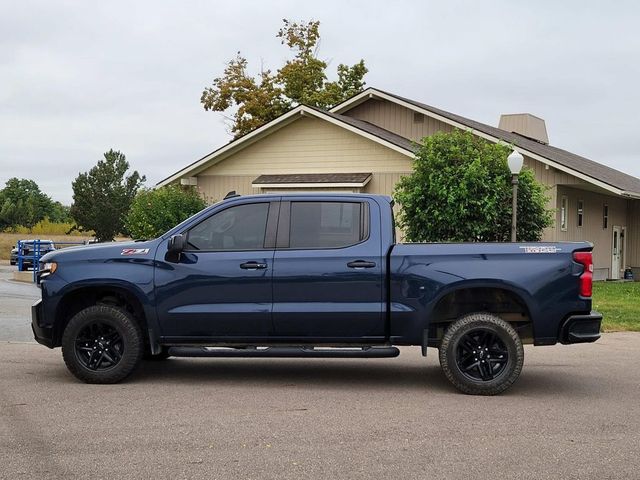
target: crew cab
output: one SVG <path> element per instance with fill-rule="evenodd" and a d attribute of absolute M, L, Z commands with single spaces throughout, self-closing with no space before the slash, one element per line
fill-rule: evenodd
<path fill-rule="evenodd" d="M 592 262 L 591 243 L 506 243 L 396 244 L 391 198 L 383 196 L 359 194 L 270 194 L 251 196 L 233 196 L 209 207 L 152 241 L 102 244 L 64 249 L 42 257 L 40 280 L 42 298 L 32 308 L 32 325 L 36 341 L 51 348 L 60 347 L 67 367 L 78 379 L 90 383 L 118 383 L 134 371 L 143 357 L 162 359 L 172 356 L 243 357 L 394 357 L 400 353 L 398 346 L 418 346 L 426 356 L 428 347 L 438 347 L 441 367 L 448 380 L 463 393 L 491 395 L 502 392 L 516 382 L 524 362 L 523 344 L 546 345 L 591 342 L 598 340 L 602 315 L 591 310 Z"/>

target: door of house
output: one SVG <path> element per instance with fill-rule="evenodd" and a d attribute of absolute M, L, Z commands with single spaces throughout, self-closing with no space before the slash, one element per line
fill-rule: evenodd
<path fill-rule="evenodd" d="M 621 271 L 624 267 L 624 257 L 625 235 L 626 227 L 617 226 L 613 226 L 612 253 L 612 264 L 610 278 L 615 279 L 621 279 Z"/>

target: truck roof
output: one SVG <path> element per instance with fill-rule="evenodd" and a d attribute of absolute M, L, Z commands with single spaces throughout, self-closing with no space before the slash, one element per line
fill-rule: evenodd
<path fill-rule="evenodd" d="M 225 202 L 241 198 L 244 199 L 274 199 L 296 197 L 325 197 L 329 198 L 334 197 L 352 197 L 378 199 L 390 204 L 392 200 L 391 196 L 385 195 L 364 193 L 334 192 L 311 192 L 289 193 L 273 193 L 261 194 L 243 195 L 235 194 L 235 192 L 230 192 L 221 202 Z"/>

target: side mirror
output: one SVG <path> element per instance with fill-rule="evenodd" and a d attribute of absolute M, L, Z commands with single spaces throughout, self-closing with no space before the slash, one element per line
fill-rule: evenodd
<path fill-rule="evenodd" d="M 173 253 L 181 253 L 184 249 L 186 245 L 186 240 L 185 236 L 181 234 L 171 236 L 169 240 L 168 245 L 168 252 Z"/>

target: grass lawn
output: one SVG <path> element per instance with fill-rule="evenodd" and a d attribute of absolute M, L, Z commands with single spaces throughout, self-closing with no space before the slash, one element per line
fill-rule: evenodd
<path fill-rule="evenodd" d="M 612 331 L 640 331 L 640 282 L 594 282 L 593 287 L 593 309 L 602 313 L 604 317 L 602 327 L 603 331 L 607 332 Z"/>

